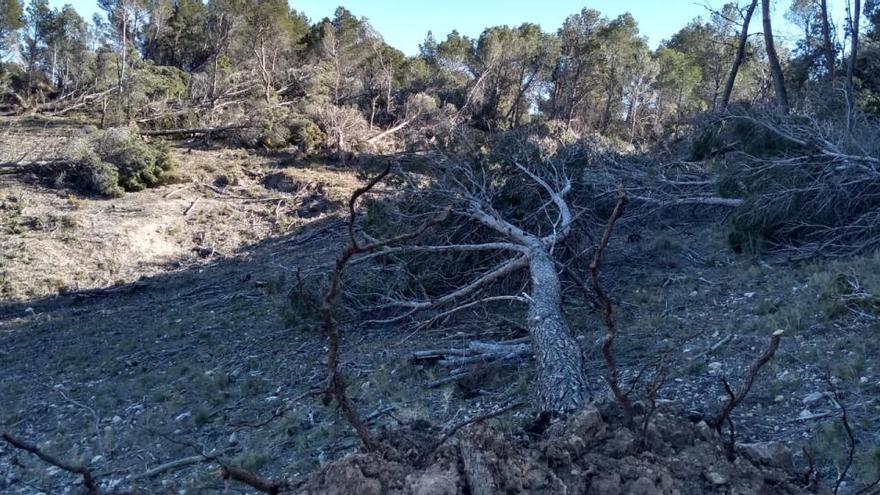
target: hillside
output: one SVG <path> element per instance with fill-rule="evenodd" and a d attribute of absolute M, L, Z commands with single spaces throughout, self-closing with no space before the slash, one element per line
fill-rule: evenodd
<path fill-rule="evenodd" d="M 681 6 L 648 2 L 633 11 L 658 10 L 640 20 L 617 4 L 602 11 L 555 2 L 447 2 L 436 17 L 388 2 L 369 2 L 369 19 L 341 5 L 323 18 L 310 20 L 308 2 L 282 0 L 102 0 L 63 6 L 47 0 L 0 0 L 0 493 L 91 495 L 241 493 L 484 495 L 505 493 L 679 495 L 706 493 L 880 495 L 880 41 L 880 2 L 857 0 L 749 0 Z M 675 27 L 669 19 L 703 13 Z"/>
<path fill-rule="evenodd" d="M 300 290 L 300 276 L 328 271 L 345 242 L 345 198 L 361 183 L 354 170 L 336 165 L 316 165 L 285 154 L 263 154 L 177 141 L 172 150 L 180 164 L 175 183 L 112 200 L 86 200 L 46 186 L 28 174 L 4 175 L 3 269 L 7 302 L 0 306 L 0 359 L 3 371 L 1 429 L 22 432 L 59 456 L 84 462 L 111 486 L 133 486 L 148 492 L 184 489 L 195 492 L 232 490 L 207 466 L 198 462 L 152 476 L 141 476 L 158 465 L 194 455 L 192 444 L 207 452 L 219 452 L 243 467 L 271 478 L 305 479 L 315 468 L 357 450 L 358 440 L 338 411 L 298 396 L 323 383 L 325 342 L 307 310 L 291 302 L 290 294 Z M 838 439 L 819 432 L 841 414 L 829 394 L 825 374 L 834 369 L 862 445 L 879 442 L 880 374 L 871 357 L 877 354 L 877 322 L 855 316 L 831 318 L 822 311 L 822 296 L 838 274 L 857 274 L 867 287 L 877 287 L 880 259 L 874 255 L 839 262 L 783 263 L 759 256 L 734 254 L 715 225 L 722 211 L 697 215 L 681 210 L 649 230 L 640 221 L 624 222 L 609 247 L 607 275 L 618 312 L 618 362 L 628 378 L 662 354 L 670 366 L 657 400 L 680 415 L 709 418 L 724 399 L 721 375 L 738 382 L 773 330 L 786 330 L 781 348 L 736 414 L 738 443 L 777 441 L 790 446 L 801 464 L 800 445 L 832 451 Z M 530 359 L 493 371 L 471 384 L 426 388 L 441 370 L 411 362 L 412 352 L 437 346 L 454 347 L 476 340 L 512 340 L 523 335 L 514 320 L 496 319 L 480 329 L 467 320 L 416 332 L 406 325 L 362 329 L 354 320 L 343 326 L 343 368 L 351 383 L 350 395 L 373 429 L 392 428 L 418 421 L 437 429 L 494 409 L 526 393 L 532 366 Z M 2 446 L 3 490 L 13 493 L 52 492 L 70 482 L 70 476 Z M 608 401 L 599 349 L 603 334 L 597 309 L 572 298 L 566 310 L 587 356 L 590 394 L 598 400 Z M 20 131 L 48 143 L 71 123 L 56 122 L 50 126 Z M 495 424 L 503 431 L 514 431 L 525 413 Z M 287 414 L 258 429 L 244 426 L 268 420 L 281 407 Z"/>

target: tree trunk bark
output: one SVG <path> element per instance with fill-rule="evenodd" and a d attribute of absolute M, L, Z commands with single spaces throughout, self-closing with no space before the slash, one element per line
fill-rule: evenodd
<path fill-rule="evenodd" d="M 828 74 L 830 79 L 834 79 L 836 70 L 835 69 L 836 62 L 831 40 L 830 27 L 827 5 L 827 0 L 821 0 L 822 29 L 823 41 L 823 48 L 825 55 Z"/>
<path fill-rule="evenodd" d="M 744 58 L 746 45 L 748 40 L 748 33 L 750 22 L 757 5 L 758 0 L 753 0 L 745 12 L 742 28 L 740 34 L 736 55 L 727 80 L 725 86 L 724 92 L 721 104 L 721 111 L 725 111 L 729 105 L 738 72 Z"/>
<path fill-rule="evenodd" d="M 127 13 L 123 9 L 123 13 L 122 34 L 122 44 L 121 51 L 122 49 L 121 59 L 122 59 L 120 71 L 119 82 L 119 90 L 121 96 L 122 90 L 123 81 L 125 77 L 125 71 L 127 60 L 127 31 L 128 27 L 127 22 Z"/>
<path fill-rule="evenodd" d="M 583 407 L 588 402 L 588 392 L 583 370 L 582 354 L 579 345 L 573 337 L 563 315 L 560 284 L 554 261 L 543 245 L 538 243 L 530 248 L 529 261 L 531 284 L 528 325 L 538 366 L 537 379 L 534 387 L 537 395 L 537 404 L 541 412 L 566 413 Z"/>
<path fill-rule="evenodd" d="M 762 0 L 762 11 L 764 36 L 769 63 L 774 83 L 775 90 L 778 109 L 784 114 L 788 114 L 790 109 L 782 69 L 775 46 L 771 23 L 770 10 L 770 0 Z"/>
<path fill-rule="evenodd" d="M 850 14 L 851 48 L 847 67 L 846 82 L 846 90 L 849 115 L 847 128 L 849 132 L 852 120 L 852 112 L 855 106 L 854 83 L 854 69 L 858 54 L 859 44 L 859 36 L 861 5 L 861 0 L 854 0 L 854 9 Z"/>

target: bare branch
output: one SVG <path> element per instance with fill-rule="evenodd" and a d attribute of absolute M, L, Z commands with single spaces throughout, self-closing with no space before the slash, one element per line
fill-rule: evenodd
<path fill-rule="evenodd" d="M 268 480 L 241 468 L 227 464 L 217 460 L 221 467 L 221 478 L 228 479 L 246 484 L 260 492 L 272 495 L 277 495 L 287 490 L 288 486 L 286 482 Z"/>
<path fill-rule="evenodd" d="M 603 253 L 611 237 L 616 221 L 624 214 L 627 198 L 625 191 L 621 186 L 618 192 L 618 201 L 609 219 L 604 234 L 597 247 L 590 268 L 592 287 L 603 313 L 604 322 L 606 327 L 606 335 L 603 343 L 602 350 L 607 369 L 606 379 L 624 415 L 625 420 L 629 423 L 633 418 L 632 404 L 627 394 L 620 389 L 619 378 L 619 373 L 613 353 L 613 345 L 616 333 L 613 315 L 613 307 L 610 299 L 602 289 L 599 279 L 599 269 Z"/>
<path fill-rule="evenodd" d="M 89 495 L 97 495 L 101 492 L 98 488 L 97 482 L 91 473 L 85 466 L 73 464 L 63 461 L 43 451 L 36 446 L 5 432 L 0 436 L 8 443 L 14 447 L 30 452 L 45 462 L 51 465 L 68 472 L 82 476 L 85 489 Z"/>
<path fill-rule="evenodd" d="M 422 453 L 416 463 L 418 465 L 423 465 L 427 458 L 432 454 L 450 438 L 463 428 L 473 424 L 487 420 L 501 415 L 524 405 L 524 402 L 516 401 L 500 408 L 461 422 L 448 429 L 444 434 Z"/>
<path fill-rule="evenodd" d="M 833 490 L 834 495 L 838 494 L 841 486 L 847 475 L 853 463 L 856 452 L 856 440 L 850 424 L 847 410 L 838 391 L 834 388 L 833 395 L 833 401 L 840 410 L 842 414 L 841 421 L 847 436 L 847 455 L 846 460 L 842 469 L 838 469 L 838 473 Z"/>
<path fill-rule="evenodd" d="M 746 379 L 737 392 L 733 393 L 725 379 L 725 388 L 729 396 L 728 400 L 711 423 L 719 433 L 725 422 L 729 421 L 730 415 L 734 408 L 742 402 L 749 392 L 760 370 L 765 364 L 771 360 L 779 346 L 784 331 L 778 330 L 772 334 L 770 342 L 764 353 L 753 362 L 748 370 Z"/>
<path fill-rule="evenodd" d="M 485 286 L 498 279 L 528 266 L 528 257 L 520 256 L 502 264 L 463 287 L 431 301 L 403 301 L 382 306 L 378 308 L 394 307 L 411 308 L 409 312 L 392 318 L 381 320 L 371 320 L 364 323 L 365 325 L 388 324 L 401 321 L 417 312 L 442 306 L 457 300 L 470 296 Z"/>

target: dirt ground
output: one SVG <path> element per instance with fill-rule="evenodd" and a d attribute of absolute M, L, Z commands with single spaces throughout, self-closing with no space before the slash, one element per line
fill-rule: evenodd
<path fill-rule="evenodd" d="M 307 310 L 289 303 L 300 273 L 322 271 L 336 257 L 345 236 L 341 205 L 360 183 L 354 170 L 307 162 L 287 154 L 270 155 L 183 142 L 173 148 L 179 167 L 175 183 L 112 200 L 85 199 L 22 174 L 0 173 L 0 429 L 26 438 L 60 457 L 85 463 L 109 486 L 149 493 L 249 493 L 242 485 L 223 481 L 211 464 L 193 463 L 145 477 L 151 468 L 202 452 L 214 452 L 263 476 L 305 482 L 317 468 L 357 452 L 358 441 L 338 412 L 313 399 L 291 400 L 322 382 L 325 345 Z M 880 254 L 832 262 L 788 263 L 766 257 L 733 254 L 727 247 L 719 215 L 694 216 L 682 211 L 647 231 L 639 218 L 623 222 L 609 249 L 604 277 L 619 314 L 618 360 L 627 380 L 662 354 L 672 366 L 659 398 L 695 421 L 712 415 L 724 398 L 722 375 L 736 385 L 775 329 L 786 331 L 777 357 L 763 371 L 750 397 L 734 412 L 739 443 L 780 441 L 792 448 L 795 466 L 803 469 L 805 445 L 826 477 L 832 477 L 845 446 L 834 390 L 848 411 L 860 453 L 846 489 L 854 491 L 877 475 L 870 458 L 880 449 L 880 321 L 872 314 L 829 315 L 823 296 L 839 274 L 857 277 L 866 288 L 880 292 Z M 355 404 L 376 431 L 423 424 L 434 431 L 526 395 L 532 370 L 528 361 L 498 371 L 477 386 L 424 388 L 441 370 L 413 365 L 409 358 L 413 349 L 519 337 L 517 330 L 501 321 L 487 329 L 464 323 L 415 333 L 408 327 L 362 329 L 351 323 L 344 328 L 345 371 Z M 75 493 L 72 477 L 0 443 L 0 493 Z M 596 341 L 602 337 L 597 313 L 582 301 L 572 300 L 567 312 L 588 357 L 594 397 L 607 398 Z M 1 162 L 15 160 L 25 136 L 56 146 L 77 129 L 68 123 L 8 131 L 0 142 Z M 515 436 L 528 414 L 520 410 L 489 422 L 494 431 Z M 257 429 L 249 425 L 268 419 L 281 408 L 288 413 Z"/>

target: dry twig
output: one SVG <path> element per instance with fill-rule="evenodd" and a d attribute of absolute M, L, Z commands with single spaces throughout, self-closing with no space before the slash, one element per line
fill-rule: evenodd
<path fill-rule="evenodd" d="M 728 396 L 728 400 L 711 423 L 718 433 L 720 434 L 724 424 L 728 425 L 730 438 L 728 446 L 728 456 L 732 459 L 735 453 L 735 433 L 734 424 L 731 417 L 732 412 L 745 398 L 748 394 L 761 368 L 772 359 L 779 346 L 784 331 L 778 330 L 772 334 L 770 342 L 764 353 L 757 358 L 751 365 L 749 369 L 745 381 L 735 393 L 725 377 L 721 380 Z"/>
<path fill-rule="evenodd" d="M 632 422 L 632 404 L 627 394 L 622 391 L 619 382 L 619 374 L 613 353 L 613 345 L 616 334 L 612 302 L 602 289 L 599 279 L 599 271 L 602 255 L 611 237 L 616 221 L 624 214 L 627 198 L 625 192 L 621 186 L 617 203 L 610 217 L 602 239 L 596 249 L 593 260 L 590 266 L 590 272 L 593 291 L 603 312 L 603 316 L 606 329 L 606 335 L 602 347 L 602 351 L 607 367 L 606 379 L 622 411 L 627 422 Z"/>
<path fill-rule="evenodd" d="M 416 465 L 422 466 L 428 458 L 434 452 L 461 429 L 470 425 L 496 417 L 524 405 L 524 402 L 516 401 L 505 406 L 458 423 L 450 428 L 422 453 L 416 463 Z"/>
<path fill-rule="evenodd" d="M 90 471 L 85 466 L 68 463 L 44 452 L 36 446 L 31 444 L 8 433 L 2 433 L 1 437 L 9 444 L 16 448 L 30 452 L 45 462 L 51 465 L 68 472 L 82 476 L 83 480 L 83 485 L 89 495 L 98 495 L 100 492 L 97 482 Z"/>
<path fill-rule="evenodd" d="M 339 358 L 340 338 L 332 310 L 341 291 L 341 281 L 344 270 L 353 257 L 359 254 L 374 252 L 389 245 L 415 238 L 422 234 L 433 225 L 442 221 L 448 216 L 448 210 L 434 218 L 427 221 L 415 230 L 389 239 L 362 244 L 357 238 L 355 226 L 356 222 L 356 206 L 359 199 L 370 191 L 391 172 L 390 163 L 384 171 L 372 179 L 364 186 L 354 191 L 348 203 L 349 213 L 349 244 L 337 260 L 330 276 L 329 286 L 320 309 L 322 320 L 322 328 L 329 341 L 328 352 L 328 383 L 326 394 L 335 399 L 347 420 L 356 431 L 368 451 L 374 451 L 377 446 L 368 429 L 359 416 L 346 395 L 346 384 L 339 369 Z"/>

